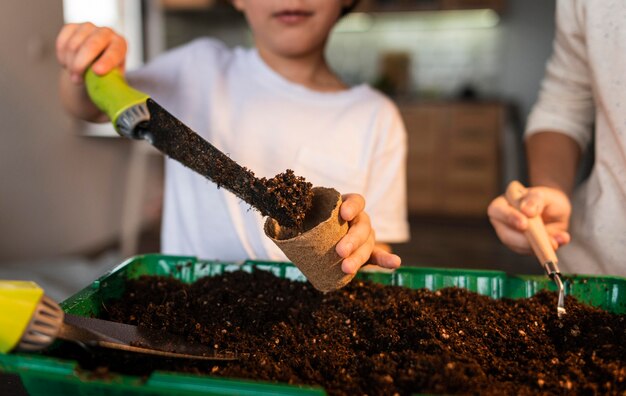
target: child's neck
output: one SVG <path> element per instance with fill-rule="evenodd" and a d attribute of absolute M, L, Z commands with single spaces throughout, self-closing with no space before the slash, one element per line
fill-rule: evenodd
<path fill-rule="evenodd" d="M 347 87 L 332 71 L 328 65 L 322 51 L 295 57 L 287 57 L 279 55 L 258 47 L 258 51 L 260 56 L 266 64 L 276 72 L 291 82 L 302 85 L 314 91 L 327 92 L 333 92 L 345 90 Z"/>

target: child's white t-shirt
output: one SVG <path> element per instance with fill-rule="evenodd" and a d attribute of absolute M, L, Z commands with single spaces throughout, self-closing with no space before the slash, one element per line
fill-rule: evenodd
<path fill-rule="evenodd" d="M 405 175 L 406 131 L 396 106 L 387 98 L 365 85 L 334 93 L 320 93 L 286 80 L 265 64 L 254 49 L 230 49 L 220 42 L 212 39 L 200 39 L 161 55 L 139 70 L 127 74 L 131 85 L 145 92 L 172 114 L 235 161 L 253 171 L 257 177 L 272 177 L 290 168 L 315 185 L 332 187 L 343 193 L 360 193 L 366 198 L 366 210 L 371 217 L 377 240 L 383 242 L 404 242 L 409 236 L 406 209 L 406 179 Z M 167 254 L 193 255 L 208 259 L 235 261 L 248 259 L 287 260 L 284 255 L 263 232 L 263 218 L 259 213 L 237 197 L 171 159 L 167 158 L 162 233 L 162 251 Z"/>

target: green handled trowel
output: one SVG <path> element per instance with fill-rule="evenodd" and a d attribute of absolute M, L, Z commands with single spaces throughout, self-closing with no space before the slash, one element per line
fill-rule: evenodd
<path fill-rule="evenodd" d="M 150 122 L 150 114 L 147 103 L 149 95 L 134 89 L 127 84 L 119 69 L 115 69 L 103 76 L 98 76 L 90 67 L 85 76 L 85 81 L 88 94 L 95 105 L 109 117 L 117 132 L 122 136 L 133 139 L 140 139 L 144 138 L 143 133 L 144 129 L 139 126 Z"/>
<path fill-rule="evenodd" d="M 258 210 L 265 216 L 269 216 L 277 220 L 281 225 L 291 227 L 300 226 L 312 202 L 311 184 L 296 176 L 290 171 L 280 174 L 269 180 L 256 178 L 253 172 L 241 166 L 193 131 L 159 105 L 146 94 L 130 87 L 119 70 L 115 69 L 105 75 L 99 76 L 90 67 L 85 76 L 87 91 L 94 104 L 109 117 L 118 133 L 123 136 L 132 139 L 145 139 L 160 151 L 222 187 L 227 189 Z M 289 188 L 283 189 L 275 187 L 286 184 Z"/>

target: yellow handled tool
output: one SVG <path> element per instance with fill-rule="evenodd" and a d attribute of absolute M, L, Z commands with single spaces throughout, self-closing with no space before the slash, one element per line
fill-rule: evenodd
<path fill-rule="evenodd" d="M 172 358 L 179 358 L 209 360 L 233 360 L 238 358 L 235 354 L 227 352 L 218 354 L 202 345 L 192 345 L 183 338 L 170 334 L 143 329 L 130 325 L 92 318 L 81 317 L 64 313 L 56 302 L 46 296 L 43 289 L 33 282 L 0 280 L 0 353 L 7 353 L 13 350 L 24 351 L 33 351 L 45 349 L 57 338 L 78 343 L 87 346 L 94 346 Z"/>
<path fill-rule="evenodd" d="M 44 296 L 44 291 L 38 285 L 33 282 L 23 281 L 8 281 L 0 280 L 0 353 L 6 353 L 15 348 L 20 342 L 28 329 L 32 319 L 35 315 L 41 301 Z M 56 334 L 52 334 L 53 340 Z"/>
<path fill-rule="evenodd" d="M 127 84 L 119 69 L 115 69 L 100 77 L 90 67 L 85 74 L 85 84 L 90 98 L 96 106 L 108 116 L 119 134 L 132 139 L 144 139 L 164 154 L 236 195 L 266 216 L 274 218 L 279 224 L 289 227 L 299 227 L 312 204 L 311 185 L 295 175 L 290 170 L 269 180 L 256 178 L 252 171 L 243 167 L 177 119 L 146 94 L 131 87 Z M 277 188 L 273 186 L 294 183 L 294 188 Z"/>

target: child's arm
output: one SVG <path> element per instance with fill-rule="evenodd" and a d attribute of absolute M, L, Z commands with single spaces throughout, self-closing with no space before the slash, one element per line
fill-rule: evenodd
<path fill-rule="evenodd" d="M 365 199 L 360 194 L 348 194 L 343 196 L 343 202 L 340 209 L 340 214 L 343 219 L 349 222 L 350 227 L 347 234 L 340 240 L 336 247 L 337 253 L 344 258 L 342 265 L 342 270 L 346 273 L 351 274 L 357 272 L 359 268 L 368 262 L 386 268 L 398 268 L 401 263 L 400 257 L 391 253 L 388 245 L 384 244 L 377 244 L 375 238 L 375 232 L 371 226 L 369 215 L 364 211 L 365 205 Z"/>
<path fill-rule="evenodd" d="M 63 68 L 60 75 L 60 94 L 62 103 L 68 112 L 78 118 L 93 122 L 103 122 L 107 121 L 106 115 L 96 108 L 89 98 L 86 91 L 83 78 L 86 69 L 91 66 L 96 74 L 102 75 L 117 67 L 123 71 L 127 49 L 126 40 L 110 28 L 94 26 L 92 23 L 68 24 L 63 27 L 57 38 L 56 45 L 57 60 Z"/>

